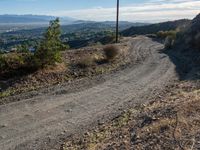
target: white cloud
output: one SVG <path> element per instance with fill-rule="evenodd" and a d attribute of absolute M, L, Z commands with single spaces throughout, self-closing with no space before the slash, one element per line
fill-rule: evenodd
<path fill-rule="evenodd" d="M 149 0 L 147 3 L 143 4 L 134 4 L 127 6 L 122 6 L 120 9 L 120 16 L 121 20 L 136 21 L 155 22 L 168 20 L 172 20 L 184 18 L 192 18 L 199 13 L 200 13 L 200 0 Z M 80 10 L 62 11 L 63 10 L 50 13 L 48 14 L 52 15 L 63 16 L 68 16 L 81 19 L 88 20 L 94 20 L 98 21 L 107 20 L 115 20 L 116 10 L 116 8 L 108 8 L 96 7 L 98 8 L 84 9 Z"/>

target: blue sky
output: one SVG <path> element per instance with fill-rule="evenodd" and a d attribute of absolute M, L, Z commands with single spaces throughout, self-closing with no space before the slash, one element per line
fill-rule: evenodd
<path fill-rule="evenodd" d="M 99 7 L 103 7 L 107 8 L 110 7 L 114 7 L 116 4 L 116 0 L 0 0 L 0 12 L 9 13 L 18 13 L 22 14 L 27 13 L 39 13 L 43 14 L 49 12 L 49 11 L 64 10 L 68 10 L 85 9 Z M 125 6 L 133 3 L 142 3 L 149 0 L 121 0 L 121 5 Z"/>
<path fill-rule="evenodd" d="M 79 19 L 100 21 L 105 20 L 115 20 L 115 12 L 116 0 L 0 0 L 0 14 L 30 14 L 45 15 L 64 16 L 68 16 L 73 17 Z M 183 18 L 192 18 L 200 12 L 200 0 L 120 0 L 120 20 L 136 21 L 149 22 L 156 22 L 169 20 L 173 20 Z"/>

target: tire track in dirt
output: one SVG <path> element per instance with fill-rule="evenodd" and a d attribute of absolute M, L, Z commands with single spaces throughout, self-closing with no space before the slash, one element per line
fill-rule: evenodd
<path fill-rule="evenodd" d="M 80 91 L 57 95 L 49 93 L 13 103 L 0 106 L 0 149 L 4 150 L 13 149 L 23 150 L 32 149 L 50 149 L 56 145 L 59 145 L 59 138 L 64 136 L 60 134 L 63 133 L 63 131 L 66 136 L 72 133 L 79 132 L 87 126 L 92 126 L 92 124 L 104 119 L 114 116 L 119 111 L 119 107 L 124 109 L 136 103 L 142 103 L 148 100 L 147 97 L 152 95 L 153 91 L 160 90 L 170 83 L 174 79 L 176 78 L 175 67 L 166 54 L 158 52 L 163 48 L 163 45 L 148 38 L 143 36 L 139 36 L 130 40 L 132 54 L 137 55 L 136 59 L 139 63 L 128 67 L 113 74 L 107 75 L 105 81 Z"/>

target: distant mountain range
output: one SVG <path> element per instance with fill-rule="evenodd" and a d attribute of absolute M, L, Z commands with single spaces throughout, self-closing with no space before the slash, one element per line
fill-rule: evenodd
<path fill-rule="evenodd" d="M 0 15 L 0 24 L 48 24 L 50 20 L 53 20 L 57 17 L 55 16 L 36 15 L 9 15 L 5 14 L 7 15 Z M 104 21 L 100 22 L 84 20 L 79 20 L 69 17 L 59 17 L 61 21 L 61 24 L 65 25 L 72 24 L 84 24 L 99 23 L 103 23 L 105 25 L 115 26 L 116 24 L 116 22 L 114 21 Z M 145 23 L 134 23 L 126 21 L 120 21 L 120 25 L 124 26 L 126 25 L 139 26 L 148 25 Z"/>
<path fill-rule="evenodd" d="M 48 26 L 50 20 L 52 20 L 56 19 L 56 16 L 35 15 L 0 15 L 0 33 L 9 32 L 13 32 L 21 30 L 30 30 L 35 29 L 40 33 L 39 31 L 42 30 Z M 95 29 L 95 30 L 105 28 L 114 30 L 113 29 L 115 28 L 116 24 L 116 22 L 114 21 L 101 21 L 103 22 L 96 21 L 84 20 L 80 20 L 69 17 L 60 17 L 61 25 L 65 27 L 63 27 L 64 29 L 66 28 L 68 32 L 74 30 L 76 31 L 80 29 L 82 32 L 83 28 L 85 31 L 86 29 L 90 30 Z M 125 21 L 121 21 L 119 22 L 120 28 L 120 30 L 123 30 L 129 28 L 133 26 L 140 26 L 149 25 L 145 23 L 136 23 Z"/>
<path fill-rule="evenodd" d="M 57 17 L 53 16 L 37 15 L 0 15 L 0 23 L 3 24 L 9 23 L 11 24 L 15 24 L 22 23 L 20 24 L 27 23 L 25 24 L 32 23 L 45 24 L 49 22 L 49 21 L 54 19 Z M 74 18 L 66 17 L 61 17 L 60 19 L 62 23 L 66 24 L 67 22 L 67 24 L 76 20 Z"/>
<path fill-rule="evenodd" d="M 95 21 L 79 20 L 77 20 L 72 23 L 74 24 L 85 24 L 83 23 L 87 24 L 92 23 L 90 24 L 95 23 L 101 23 L 105 25 L 116 26 L 116 21 L 103 21 L 99 22 Z M 131 24 L 133 26 L 142 26 L 149 25 L 149 23 L 145 23 L 135 22 L 135 23 L 127 21 L 119 21 L 119 24 L 123 26 L 128 24 L 129 26 Z"/>

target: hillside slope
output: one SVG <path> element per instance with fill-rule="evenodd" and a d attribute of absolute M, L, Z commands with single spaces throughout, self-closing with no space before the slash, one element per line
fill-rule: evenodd
<path fill-rule="evenodd" d="M 187 46 L 199 49 L 200 51 L 200 14 L 196 16 L 191 22 L 186 29 L 180 36 L 179 42 L 181 43 L 185 43 Z"/>
<path fill-rule="evenodd" d="M 150 25 L 146 26 L 136 27 L 132 27 L 121 32 L 122 35 L 124 36 L 141 35 L 150 34 L 154 34 L 160 31 L 165 31 L 174 30 L 178 28 L 184 28 L 192 21 L 185 19 L 181 19 L 183 20 L 172 21 L 160 23 Z"/>

